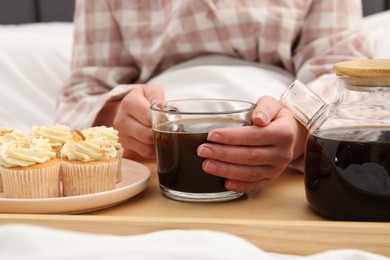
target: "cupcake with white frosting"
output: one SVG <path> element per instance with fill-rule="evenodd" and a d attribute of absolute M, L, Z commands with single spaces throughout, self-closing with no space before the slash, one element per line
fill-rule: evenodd
<path fill-rule="evenodd" d="M 50 124 L 48 125 L 38 126 L 34 126 L 32 127 L 30 132 L 30 136 L 33 136 L 37 138 L 42 137 L 46 139 L 49 139 L 50 144 L 55 152 L 56 152 L 58 159 L 59 157 L 59 152 L 64 144 L 69 140 L 71 139 L 71 134 L 70 129 L 69 127 L 65 125 L 55 124 Z"/>
<path fill-rule="evenodd" d="M 27 137 L 9 141 L 3 144 L 0 149 L 0 171 L 3 182 L 4 198 L 51 198 L 60 196 L 60 189 L 59 174 L 60 162 L 47 139 L 31 137 Z"/>
<path fill-rule="evenodd" d="M 25 136 L 22 132 L 16 129 L 7 127 L 0 127 L 0 146 L 1 148 L 2 144 L 10 141 L 22 138 L 26 137 Z M 0 176 L 0 192 L 4 191 L 3 190 L 3 187 L 1 175 Z"/>
<path fill-rule="evenodd" d="M 114 189 L 116 187 L 116 183 L 118 164 L 118 151 L 108 138 L 101 135 L 85 137 L 80 131 L 75 130 L 71 140 L 65 143 L 60 152 L 62 173 L 63 189 L 63 196 L 73 196 L 101 192 Z"/>
<path fill-rule="evenodd" d="M 96 127 L 91 127 L 83 130 L 81 131 L 83 135 L 87 138 L 93 138 L 99 136 L 105 137 L 110 141 L 117 151 L 118 153 L 118 166 L 117 179 L 117 183 L 119 183 L 122 179 L 122 164 L 123 148 L 119 142 L 119 140 L 118 131 L 112 127 L 102 126 L 94 126 Z"/>

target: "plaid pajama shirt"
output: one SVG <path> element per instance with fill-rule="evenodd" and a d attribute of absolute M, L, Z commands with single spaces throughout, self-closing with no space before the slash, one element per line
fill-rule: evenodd
<path fill-rule="evenodd" d="M 77 0 L 74 23 L 74 40 L 72 66 L 72 73 L 61 92 L 56 113 L 57 122 L 66 124 L 73 128 L 83 129 L 92 125 L 95 118 L 106 102 L 122 99 L 131 88 L 148 80 L 174 65 L 202 55 L 219 54 L 255 62 L 280 66 L 293 74 L 299 79 L 318 87 L 326 94 L 326 89 L 323 84 L 332 73 L 333 64 L 341 60 L 372 57 L 373 49 L 372 39 L 361 28 L 361 0 L 190 0 Z"/>

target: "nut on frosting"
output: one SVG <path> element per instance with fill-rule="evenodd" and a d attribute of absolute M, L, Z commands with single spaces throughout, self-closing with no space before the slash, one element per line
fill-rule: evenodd
<path fill-rule="evenodd" d="M 56 157 L 56 153 L 53 151 L 48 139 L 31 137 L 21 138 L 7 142 L 2 145 L 0 149 L 0 165 L 1 165 L 7 168 L 19 166 L 23 166 L 24 167 L 47 162 Z"/>
<path fill-rule="evenodd" d="M 1 127 L 0 128 L 0 146 L 6 142 L 17 139 L 24 138 L 25 136 L 22 132 L 13 128 Z"/>

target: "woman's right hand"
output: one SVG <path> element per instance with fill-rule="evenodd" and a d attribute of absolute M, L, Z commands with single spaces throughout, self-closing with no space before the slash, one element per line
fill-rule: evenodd
<path fill-rule="evenodd" d="M 146 159 L 155 159 L 155 154 L 152 130 L 152 125 L 150 105 L 155 102 L 164 100 L 164 94 L 162 88 L 157 85 L 141 85 L 132 89 L 122 100 L 119 105 L 113 124 L 114 128 L 119 131 L 119 141 L 122 145 L 124 149 L 124 157 L 131 159 L 140 159 L 140 157 Z"/>

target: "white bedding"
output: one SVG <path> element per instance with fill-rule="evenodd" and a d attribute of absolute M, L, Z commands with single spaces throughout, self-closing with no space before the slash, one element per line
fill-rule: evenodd
<path fill-rule="evenodd" d="M 291 255 L 266 252 L 247 241 L 237 236 L 222 232 L 206 230 L 166 230 L 139 235 L 129 236 L 117 236 L 92 234 L 52 229 L 19 224 L 0 225 L 0 259 L 25 260 L 37 259 L 42 260 L 56 260 L 79 259 L 108 260 L 112 259 L 119 260 L 131 259 L 142 260 L 257 260 L 326 260 L 330 259 L 345 260 L 389 260 L 389 258 L 374 253 L 353 249 L 343 249 L 331 250 L 306 256 Z"/>
<path fill-rule="evenodd" d="M 57 96 L 64 81 L 69 74 L 73 31 L 73 23 L 40 23 L 38 24 L 16 25 L 0 25 L 0 85 L 1 89 L 0 102 L 0 126 L 15 127 L 27 133 L 33 125 L 40 125 L 53 123 Z M 204 87 L 211 89 L 210 77 L 231 86 L 239 83 L 237 79 L 245 80 L 246 84 L 262 84 L 258 81 L 269 82 L 271 77 L 267 69 L 261 68 L 257 69 L 258 74 L 252 72 L 253 77 L 249 77 L 248 69 L 236 69 L 233 75 L 231 71 L 232 66 L 223 68 L 214 65 L 199 73 L 209 73 L 207 79 L 209 83 Z M 390 58 L 390 34 L 388 25 L 390 24 L 390 11 L 374 14 L 364 18 L 364 25 L 374 36 L 378 42 L 376 57 L 381 58 Z M 168 86 L 167 92 L 169 96 L 175 97 L 174 92 L 170 92 L 169 86 L 179 82 L 176 78 L 172 78 L 172 72 L 163 76 L 158 77 L 153 81 Z M 277 96 L 283 90 L 282 85 L 286 85 L 291 78 L 287 75 L 276 78 L 272 82 L 282 84 L 275 92 L 258 94 L 269 94 Z M 186 78 L 189 72 L 184 70 L 177 74 L 178 79 Z M 228 97 L 229 93 L 224 90 L 223 94 Z M 249 94 L 240 98 L 249 99 Z M 226 78 L 226 74 L 234 76 Z M 240 64 L 233 65 L 243 68 Z"/>
<path fill-rule="evenodd" d="M 27 133 L 33 124 L 37 125 L 46 124 L 53 122 L 54 112 L 56 104 L 56 98 L 63 82 L 68 75 L 70 70 L 69 66 L 70 62 L 73 27 L 71 23 L 44 23 L 40 24 L 14 25 L 0 26 L 0 86 L 1 90 L 0 103 L 0 126 L 5 126 L 17 128 Z"/>

